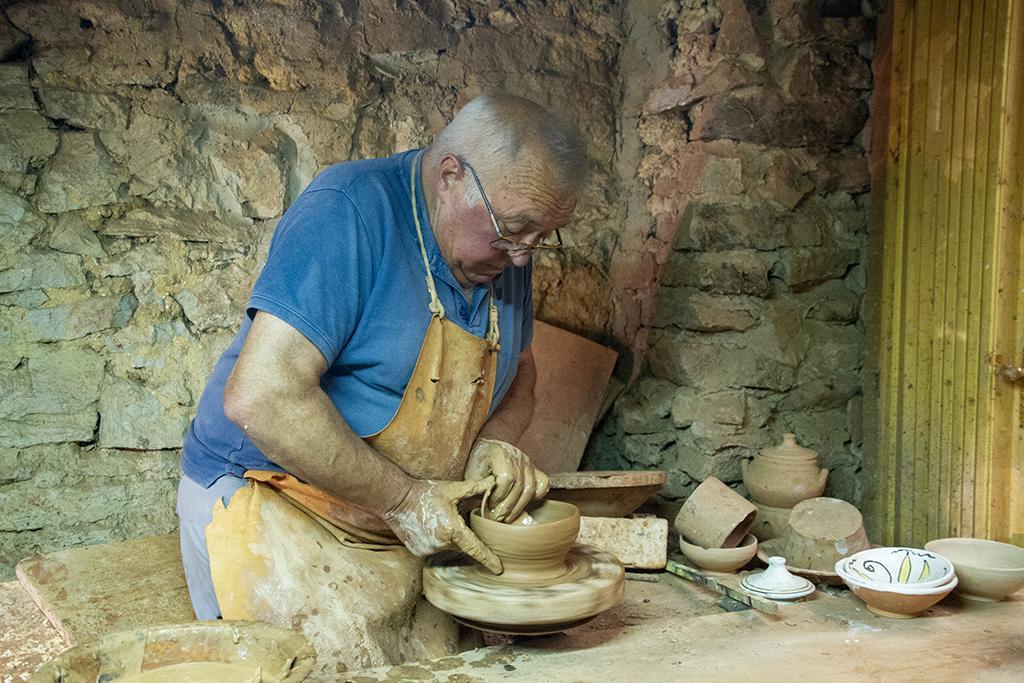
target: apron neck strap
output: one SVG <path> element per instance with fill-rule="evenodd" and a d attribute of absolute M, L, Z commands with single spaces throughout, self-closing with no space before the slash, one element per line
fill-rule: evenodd
<path fill-rule="evenodd" d="M 445 315 L 445 310 L 438 297 L 428 257 L 426 252 L 418 209 L 416 180 L 418 167 L 423 154 L 422 149 L 413 160 L 410 184 L 413 217 L 418 237 L 418 241 L 426 272 L 426 282 L 430 298 L 429 309 L 433 315 L 443 319 Z"/>

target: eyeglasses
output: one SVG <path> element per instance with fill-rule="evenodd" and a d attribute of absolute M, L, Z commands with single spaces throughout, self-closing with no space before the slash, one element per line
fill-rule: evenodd
<path fill-rule="evenodd" d="M 538 249 L 560 249 L 563 245 L 559 230 L 557 229 L 552 233 L 535 244 L 514 239 L 509 237 L 503 232 L 495 215 L 475 169 L 466 160 L 459 160 L 468 169 L 475 182 L 498 238 L 489 243 L 491 247 L 505 252 L 512 256 L 517 256 L 523 254 L 529 254 Z"/>

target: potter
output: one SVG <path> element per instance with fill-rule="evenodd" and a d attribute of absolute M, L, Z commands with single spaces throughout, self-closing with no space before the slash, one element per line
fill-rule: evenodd
<path fill-rule="evenodd" d="M 301 628 L 323 659 L 353 669 L 445 654 L 458 646 L 456 624 L 420 597 L 422 557 L 455 547 L 494 573 L 502 572 L 501 559 L 464 523 L 458 503 L 487 491 L 497 521 L 513 519 L 548 490 L 548 480 L 514 444 L 530 421 L 533 409 L 531 257 L 537 250 L 561 248 L 560 231 L 572 216 L 585 175 L 582 143 L 573 127 L 530 101 L 496 94 L 471 101 L 427 148 L 380 159 L 339 164 L 323 171 L 288 210 L 276 229 L 266 264 L 255 284 L 238 337 L 217 364 L 186 437 L 178 504 L 186 575 L 197 617 L 253 619 Z"/>

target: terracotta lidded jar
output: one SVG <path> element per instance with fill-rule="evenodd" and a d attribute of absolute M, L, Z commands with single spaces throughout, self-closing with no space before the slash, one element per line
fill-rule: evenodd
<path fill-rule="evenodd" d="M 804 500 L 821 496 L 827 483 L 828 469 L 818 467 L 818 453 L 797 444 L 795 433 L 785 433 L 781 444 L 763 449 L 753 460 L 742 462 L 743 481 L 752 498 L 758 503 L 779 508 L 790 508 Z"/>

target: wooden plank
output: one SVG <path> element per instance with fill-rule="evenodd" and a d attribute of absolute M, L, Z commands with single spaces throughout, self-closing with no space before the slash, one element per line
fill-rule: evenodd
<path fill-rule="evenodd" d="M 604 403 L 605 394 L 617 357 L 616 351 L 541 321 L 535 321 L 532 347 L 537 369 L 535 397 L 537 407 L 530 424 L 517 443 L 539 469 L 547 473 L 577 471 L 592 430 Z"/>
<path fill-rule="evenodd" d="M 16 581 L 0 583 L 0 678 L 4 683 L 27 680 L 40 665 L 67 649 L 68 645 L 57 631 L 48 621 L 20 584 Z"/>
<path fill-rule="evenodd" d="M 669 559 L 666 565 L 666 571 L 701 585 L 740 603 L 758 610 L 767 614 L 775 614 L 778 610 L 778 604 L 773 601 L 750 594 L 734 586 L 730 586 L 726 581 L 705 574 L 694 568 L 677 561 Z"/>
<path fill-rule="evenodd" d="M 138 627 L 191 621 L 195 619 L 188 593 L 181 561 L 177 532 L 117 543 L 89 546 L 23 559 L 16 567 L 17 580 L 70 646 L 116 631 Z"/>

